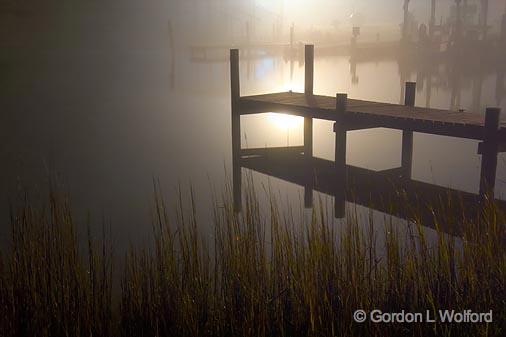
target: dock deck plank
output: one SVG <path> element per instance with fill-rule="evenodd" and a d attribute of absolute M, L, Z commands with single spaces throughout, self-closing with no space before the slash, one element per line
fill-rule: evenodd
<path fill-rule="evenodd" d="M 343 117 L 335 111 L 335 97 L 316 95 L 307 96 L 303 93 L 289 92 L 275 93 L 250 96 L 244 96 L 240 98 L 241 108 L 241 114 L 268 112 L 281 112 L 320 119 L 339 121 L 344 119 L 349 122 L 374 122 L 380 127 L 399 129 L 410 129 L 414 131 L 473 139 L 483 139 L 484 114 L 469 112 L 460 112 L 440 109 L 417 107 L 413 107 L 397 104 L 367 101 L 356 99 L 347 99 L 347 109 Z M 501 140 L 506 140 L 506 121 L 502 121 L 499 126 L 499 136 Z"/>

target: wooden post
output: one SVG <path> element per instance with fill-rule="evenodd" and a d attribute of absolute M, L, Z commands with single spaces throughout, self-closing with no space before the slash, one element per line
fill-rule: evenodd
<path fill-rule="evenodd" d="M 306 97 L 311 97 L 313 94 L 314 68 L 314 45 L 306 45 L 305 48 L 305 90 L 304 90 Z M 304 153 L 307 158 L 312 158 L 313 154 L 313 143 L 312 145 L 313 137 L 313 122 L 311 117 L 304 117 Z"/>
<path fill-rule="evenodd" d="M 479 192 L 480 196 L 484 197 L 486 196 L 493 200 L 494 193 L 496 174 L 498 147 L 497 134 L 498 134 L 500 110 L 499 108 L 487 108 L 486 110 L 483 139 L 483 147 L 481 163 L 480 184 L 480 188 Z"/>
<path fill-rule="evenodd" d="M 402 135 L 402 142 L 401 165 L 402 169 L 404 178 L 409 179 L 411 178 L 412 170 L 413 144 L 413 131 L 403 130 Z M 413 107 L 415 103 L 416 86 L 416 82 L 406 82 L 405 87 L 404 105 L 406 106 Z"/>
<path fill-rule="evenodd" d="M 304 91 L 306 95 L 313 95 L 314 72 L 314 46 L 312 45 L 305 45 L 305 89 Z"/>
<path fill-rule="evenodd" d="M 456 4 L 456 17 L 454 43 L 460 43 L 460 40 L 462 27 L 461 8 L 461 4 L 460 6 L 461 0 L 455 0 Z M 458 45 L 460 48 L 460 44 Z"/>
<path fill-rule="evenodd" d="M 404 103 L 406 106 L 410 106 L 413 107 L 415 103 L 416 87 L 416 82 L 406 82 L 405 85 L 405 98 Z"/>
<path fill-rule="evenodd" d="M 347 94 L 338 93 L 336 96 L 336 122 L 334 123 L 335 141 L 335 163 L 336 183 L 334 197 L 335 218 L 341 218 L 345 217 L 345 207 L 346 185 L 346 154 L 347 130 L 344 121 L 344 117 L 347 107 Z"/>
<path fill-rule="evenodd" d="M 486 40 L 488 31 L 488 4 L 488 0 L 481 0 L 480 17 L 480 21 L 482 32 L 481 31 L 482 35 L 481 38 L 484 42 Z"/>
<path fill-rule="evenodd" d="M 408 22 L 409 6 L 409 1 L 411 0 L 404 0 L 403 11 L 404 13 L 403 18 L 402 31 L 401 36 L 401 40 L 403 43 L 407 42 L 408 30 L 408 25 L 407 27 Z"/>
<path fill-rule="evenodd" d="M 240 129 L 240 112 L 239 108 L 240 90 L 239 60 L 239 49 L 231 49 L 230 52 L 230 61 L 231 101 L 232 123 L 232 137 L 233 151 L 234 155 L 239 154 L 241 148 Z"/>
<path fill-rule="evenodd" d="M 432 44 L 433 40 L 435 27 L 435 23 L 436 5 L 436 0 L 431 0 L 430 18 L 429 23 L 429 33 L 430 41 Z"/>
<path fill-rule="evenodd" d="M 232 138 L 232 150 L 233 172 L 234 209 L 239 212 L 242 208 L 241 187 L 242 185 L 240 160 L 241 144 L 240 110 L 239 106 L 240 92 L 239 56 L 239 49 L 230 49 L 230 72 L 231 94 L 231 104 Z"/>

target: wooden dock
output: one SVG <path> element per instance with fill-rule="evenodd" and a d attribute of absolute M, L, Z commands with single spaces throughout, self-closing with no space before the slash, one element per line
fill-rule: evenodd
<path fill-rule="evenodd" d="M 303 93 L 287 92 L 269 94 L 241 97 L 240 102 L 241 115 L 267 112 L 277 112 L 313 118 L 336 121 L 338 119 L 347 125 L 347 130 L 362 129 L 378 127 L 397 129 L 455 137 L 482 140 L 483 136 L 484 116 L 469 112 L 462 112 L 406 106 L 402 105 L 376 102 L 353 99 L 347 99 L 347 110 L 340 114 L 336 110 L 336 97 L 314 95 L 308 96 Z M 506 141 L 506 122 L 500 122 L 500 138 Z"/>
<path fill-rule="evenodd" d="M 416 107 L 415 102 L 416 82 L 406 82 L 404 93 L 404 105 L 378 102 L 356 99 L 349 99 L 345 93 L 339 93 L 334 97 L 315 95 L 313 91 L 314 73 L 314 47 L 306 44 L 304 53 L 305 57 L 305 93 L 286 92 L 249 96 L 240 96 L 239 61 L 239 50 L 233 48 L 230 52 L 232 129 L 232 142 L 234 167 L 240 167 L 242 153 L 240 134 L 240 115 L 274 112 L 296 115 L 304 117 L 304 144 L 302 152 L 308 163 L 313 162 L 313 131 L 312 122 L 314 118 L 334 121 L 335 143 L 334 183 L 342 190 L 347 181 L 348 169 L 346 162 L 346 140 L 348 131 L 381 127 L 402 130 L 402 142 L 401 169 L 405 180 L 410 180 L 413 154 L 413 132 L 471 139 L 481 141 L 478 145 L 478 153 L 482 154 L 479 196 L 493 198 L 495 183 L 498 152 L 502 152 L 506 143 L 506 123 L 499 120 L 500 108 L 487 108 L 484 115 L 474 112 L 458 112 L 446 110 Z M 238 181 L 234 172 L 234 182 L 240 185 Z M 240 210 L 240 200 L 236 200 L 238 204 Z"/>

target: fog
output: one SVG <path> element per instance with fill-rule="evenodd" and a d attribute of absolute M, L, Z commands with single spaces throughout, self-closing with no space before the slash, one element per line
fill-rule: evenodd
<path fill-rule="evenodd" d="M 373 1 L 369 0 L 355 0 L 331 1 L 327 0 L 259 1 L 235 1 L 227 0 L 191 1 L 169 1 L 168 6 L 169 19 L 176 22 L 185 33 L 193 32 L 195 38 L 205 32 L 205 37 L 209 39 L 221 39 L 225 37 L 232 38 L 244 35 L 246 22 L 250 22 L 253 33 L 260 39 L 264 39 L 277 29 L 283 35 L 288 36 L 289 27 L 293 22 L 300 31 L 310 30 L 324 32 L 350 34 L 352 26 L 360 26 L 367 30 L 368 27 L 388 29 L 398 32 L 403 19 L 404 0 Z M 430 17 L 430 11 L 431 1 L 411 0 L 409 4 L 409 10 L 417 22 L 428 24 Z M 488 21 L 491 26 L 498 28 L 505 6 L 504 1 L 493 0 L 488 3 Z M 436 5 L 436 23 L 446 19 L 456 4 L 453 0 L 437 0 Z M 468 4 L 470 12 L 477 23 L 481 5 L 479 0 L 475 1 L 469 0 Z"/>
<path fill-rule="evenodd" d="M 211 185 L 221 188 L 231 171 L 230 97 L 228 49 L 234 47 L 252 50 L 251 55 L 241 59 L 241 87 L 243 95 L 304 88 L 304 63 L 301 55 L 285 51 L 290 38 L 290 26 L 294 25 L 294 48 L 300 51 L 303 43 L 315 43 L 315 93 L 328 95 L 346 91 L 350 97 L 400 104 L 404 81 L 417 81 L 417 105 L 448 109 L 464 109 L 482 113 L 487 105 L 505 107 L 503 78 L 499 73 L 500 63 L 458 57 L 435 61 L 400 56 L 394 48 L 352 57 L 347 49 L 354 25 L 362 28 L 357 42 L 393 42 L 388 46 L 399 46 L 404 1 L 240 1 L 236 0 L 194 1 L 131 0 L 47 2 L 0 0 L 2 54 L 0 60 L 3 72 L 0 96 L 0 160 L 2 164 L 0 212 L 3 233 L 8 229 L 8 203 L 19 190 L 19 183 L 36 190 L 44 190 L 49 174 L 57 173 L 65 183 L 82 219 L 88 210 L 96 217 L 106 213 L 116 229 L 116 236 L 124 247 L 129 241 L 149 236 L 150 208 L 152 204 L 152 178 L 159 178 L 169 195 L 180 184 L 196 188 L 200 218 L 208 220 L 210 215 Z M 480 157 L 476 154 L 476 142 L 445 137 L 416 134 L 412 178 L 474 193 L 478 190 Z M 395 167 L 400 159 L 400 132 L 395 130 L 378 129 L 352 132 L 350 138 L 348 164 L 376 170 Z M 244 117 L 243 146 L 276 146 L 299 145 L 302 140 L 301 121 L 269 116 Z M 332 161 L 334 152 L 334 137 L 330 121 L 315 121 L 314 155 Z M 255 173 L 255 183 L 262 187 L 271 182 L 284 198 L 300 206 L 301 187 Z M 430 1 L 410 0 L 409 9 L 414 20 L 412 37 L 416 44 L 418 25 L 429 23 Z M 504 1 L 489 1 L 488 20 L 490 41 L 498 41 L 499 21 L 504 11 Z M 447 22 L 454 1 L 437 1 L 436 21 Z M 497 193 L 506 191 L 506 166 L 499 160 Z M 478 24 L 479 2 L 469 0 L 468 4 L 477 4 L 468 20 Z M 321 48 L 335 45 L 340 48 L 323 53 Z"/>
<path fill-rule="evenodd" d="M 246 30 L 250 30 L 251 38 L 257 40 L 288 39 L 290 26 L 294 23 L 296 32 L 308 39 L 331 34 L 348 40 L 353 26 L 360 26 L 363 32 L 383 32 L 386 38 L 395 38 L 399 33 L 403 18 L 404 0 L 375 1 L 371 0 L 344 0 L 340 1 L 318 0 L 269 1 L 265 0 L 149 0 L 145 1 L 117 0 L 107 2 L 74 0 L 68 1 L 51 0 L 47 2 L 2 0 L 0 10 L 3 14 L 3 34 L 5 39 L 8 33 L 19 37 L 16 44 L 26 44 L 19 40 L 37 40 L 46 47 L 58 47 L 71 45 L 82 48 L 131 48 L 148 49 L 159 48 L 166 42 L 167 22 L 171 22 L 172 28 L 177 34 L 180 43 L 189 44 L 196 42 L 234 42 L 246 38 Z M 431 0 L 409 0 L 409 11 L 417 24 L 429 25 Z M 506 4 L 499 0 L 489 0 L 488 5 L 488 21 L 492 33 L 497 32 Z M 445 22 L 454 10 L 455 0 L 436 0 L 436 23 Z M 469 0 L 462 3 L 468 3 L 470 22 L 478 23 L 482 0 Z M 313 32 L 309 36 L 303 34 Z"/>

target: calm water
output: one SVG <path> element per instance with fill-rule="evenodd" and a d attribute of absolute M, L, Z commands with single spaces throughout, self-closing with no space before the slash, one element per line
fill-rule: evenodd
<path fill-rule="evenodd" d="M 143 241 L 151 234 L 150 209 L 152 205 L 152 179 L 159 178 L 170 203 L 175 202 L 174 194 L 179 184 L 185 189 L 191 184 L 195 190 L 200 219 L 209 220 L 212 189 L 220 190 L 231 173 L 231 136 L 228 62 L 199 62 L 192 60 L 188 45 L 178 40 L 176 51 L 162 38 L 158 48 L 106 48 L 92 50 L 85 48 L 14 50 L 2 61 L 2 70 L 8 75 L 1 81 L 0 160 L 3 169 L 0 177 L 2 234 L 8 233 L 8 200 L 15 195 L 20 183 L 34 191 L 45 191 L 49 174 L 58 173 L 70 194 L 79 219 L 84 219 L 88 210 L 99 223 L 103 214 L 111 221 L 115 244 L 120 250 L 130 242 Z M 400 103 L 402 81 L 417 81 L 417 68 L 401 72 L 396 59 L 357 63 L 355 76 L 351 73 L 349 57 L 319 57 L 316 50 L 315 73 L 315 93 L 333 95 L 337 92 L 347 92 L 349 97 Z M 476 141 L 462 140 L 445 137 L 414 134 L 413 179 L 474 193 L 478 191 L 480 164 Z M 452 105 L 452 86 L 444 66 L 440 66 L 432 77 L 430 106 L 484 111 L 486 106 L 500 106 L 506 112 L 506 100 L 498 101 L 496 93 L 496 74 L 492 72 L 481 73 L 481 78 L 462 75 L 460 82 L 460 103 Z M 302 91 L 304 68 L 297 60 L 292 64 L 281 55 L 241 62 L 241 90 L 243 95 L 292 89 Z M 375 170 L 397 167 L 400 163 L 401 132 L 396 130 L 375 129 L 351 132 L 348 137 L 347 163 Z M 302 145 L 302 120 L 296 118 L 266 114 L 242 118 L 242 147 Z M 288 204 L 298 206 L 303 203 L 303 188 L 255 172 L 252 179 L 258 187 L 269 186 Z M 333 160 L 334 136 L 331 122 L 314 121 L 314 156 Z M 505 156 L 499 155 L 496 194 L 506 193 L 506 173 Z M 427 82 L 416 95 L 417 105 L 425 106 L 427 101 Z M 480 86 L 482 94 L 478 102 L 474 94 Z"/>

